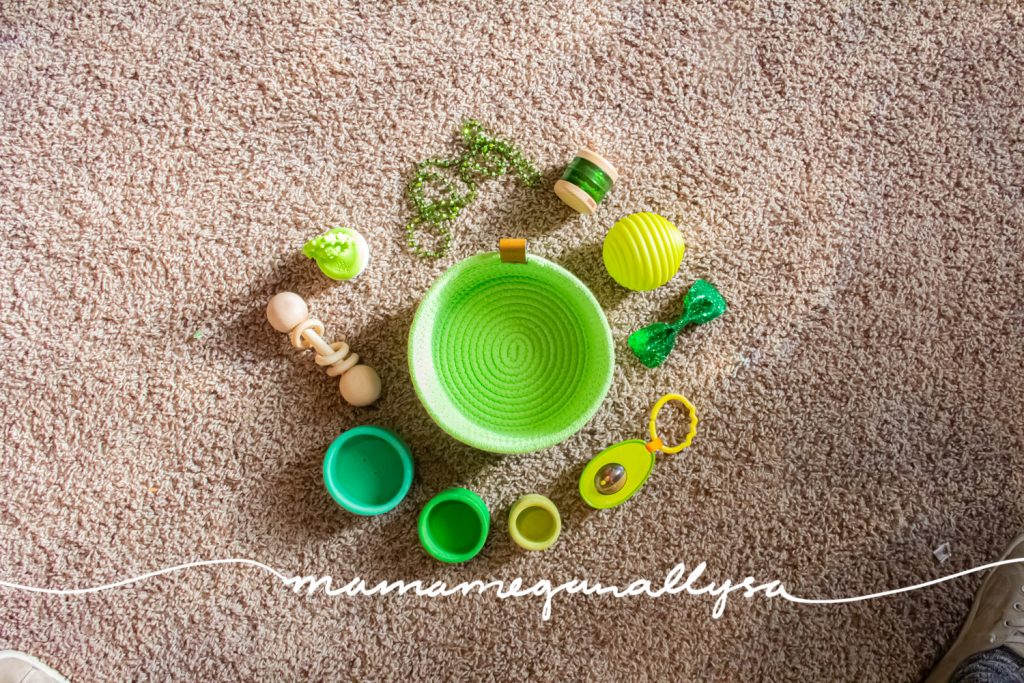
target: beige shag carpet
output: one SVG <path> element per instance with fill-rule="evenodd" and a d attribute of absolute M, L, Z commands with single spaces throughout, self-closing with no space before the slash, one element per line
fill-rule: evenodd
<path fill-rule="evenodd" d="M 374 580 L 587 579 L 623 585 L 637 578 L 658 579 L 675 564 L 707 562 L 709 579 L 777 579 L 803 597 L 847 597 L 919 583 L 990 561 L 1024 526 L 1024 343 L 1024 12 L 1018 3 L 641 3 L 284 3 L 5 3 L 0 10 L 0 416 L 0 581 L 57 588 L 91 587 L 193 560 L 250 557 L 285 572 Z M 886 599 L 833 607 L 736 598 L 716 621 L 708 597 L 630 598 L 560 596 L 547 623 L 536 599 L 297 596 L 258 568 L 227 566 L 195 569 L 88 596 L 51 596 L 0 588 L 0 648 L 26 650 L 74 680 L 915 680 L 926 672 L 958 629 L 980 576 Z M 456 443 L 430 421 L 409 385 L 405 339 L 418 299 L 444 269 L 513 232 L 529 237 L 531 251 L 565 265 L 589 285 L 606 310 L 616 343 L 615 383 L 601 410 L 583 432 L 544 453 L 491 457 Z M 546 175 L 536 190 L 509 179 L 489 182 L 458 222 L 452 255 L 438 262 L 420 260 L 404 248 L 405 184 L 418 159 L 457 151 L 457 126 L 469 116 L 518 144 Z M 626 506 L 598 514 L 579 501 L 575 481 L 586 459 L 614 441 L 641 436 L 650 404 L 667 390 L 685 392 L 699 408 L 702 431 L 686 455 L 661 459 L 647 487 Z M 352 517 L 329 500 L 320 477 L 324 449 L 339 432 L 363 422 L 393 427 L 411 442 L 418 468 L 411 494 L 395 512 L 377 518 Z M 320 369 L 265 323 L 264 303 L 282 288 L 307 296 L 315 313 L 379 369 L 386 391 L 374 409 L 349 409 Z M 680 225 L 689 247 L 679 276 L 657 291 L 636 294 L 615 286 L 600 262 L 600 241 L 615 218 L 639 210 L 657 211 Z M 493 509 L 493 533 L 481 557 L 462 567 L 439 566 L 417 547 L 416 515 L 429 496 L 453 484 L 476 489 Z M 677 316 L 685 287 L 697 276 L 715 281 L 732 307 L 723 319 L 685 335 L 667 365 L 648 371 L 630 355 L 624 340 L 636 326 Z M 593 145 L 618 162 L 624 175 L 596 216 L 581 218 L 559 203 L 550 186 L 579 146 Z M 298 252 L 304 240 L 333 225 L 356 226 L 372 244 L 373 264 L 357 281 L 333 283 Z M 515 497 L 534 490 L 553 497 L 564 514 L 564 535 L 550 552 L 528 554 L 511 545 L 503 519 Z M 947 541 L 952 557 L 941 565 L 931 551 Z"/>

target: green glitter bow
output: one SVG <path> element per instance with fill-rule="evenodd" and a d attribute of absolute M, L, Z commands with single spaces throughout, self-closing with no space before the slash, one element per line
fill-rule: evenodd
<path fill-rule="evenodd" d="M 476 198 L 479 182 L 512 173 L 528 186 L 534 187 L 541 178 L 540 172 L 524 156 L 520 150 L 510 143 L 487 136 L 479 121 L 467 120 L 462 124 L 461 133 L 466 149 L 461 156 L 451 159 L 429 158 L 419 162 L 407 188 L 409 197 L 416 215 L 406 226 L 407 245 L 418 256 L 440 258 L 449 252 L 451 240 L 450 225 L 458 216 L 462 209 Z M 440 243 L 437 249 L 433 251 L 423 248 L 416 238 L 416 228 L 424 224 L 437 231 Z M 426 188 L 431 188 L 432 199 L 427 196 Z"/>
<path fill-rule="evenodd" d="M 702 279 L 697 279 L 689 289 L 684 299 L 684 309 L 682 315 L 673 323 L 656 322 L 632 333 L 628 340 L 629 347 L 644 365 L 651 369 L 662 364 L 674 348 L 678 334 L 688 325 L 700 325 L 711 321 L 723 314 L 727 309 L 726 302 L 718 290 L 710 283 Z"/>

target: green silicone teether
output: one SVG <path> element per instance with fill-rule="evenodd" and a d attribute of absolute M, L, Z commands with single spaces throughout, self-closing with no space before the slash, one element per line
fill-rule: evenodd
<path fill-rule="evenodd" d="M 327 277 L 337 280 L 345 280 L 357 277 L 365 268 L 369 259 L 369 248 L 364 238 L 356 230 L 346 227 L 338 227 L 310 240 L 303 246 L 303 252 L 307 257 L 316 261 L 320 269 Z"/>
<path fill-rule="evenodd" d="M 700 325 L 711 321 L 723 314 L 727 308 L 724 298 L 713 285 L 701 278 L 693 283 L 684 299 L 684 309 L 682 315 L 673 323 L 656 322 L 632 333 L 628 341 L 630 348 L 643 364 L 649 368 L 653 368 L 662 364 L 673 349 L 679 332 L 688 325 Z"/>

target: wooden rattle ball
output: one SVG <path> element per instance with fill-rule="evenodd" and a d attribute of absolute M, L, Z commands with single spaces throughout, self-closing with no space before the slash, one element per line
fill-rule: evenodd
<path fill-rule="evenodd" d="M 267 306 L 266 313 L 268 320 L 275 330 L 284 333 L 288 333 L 300 324 L 306 321 L 309 316 L 308 306 L 304 300 L 296 294 L 291 292 L 281 292 L 272 297 Z"/>
<path fill-rule="evenodd" d="M 381 380 L 374 369 L 366 365 L 356 365 L 342 375 L 339 384 L 340 393 L 349 404 L 358 407 L 370 405 L 381 395 Z"/>

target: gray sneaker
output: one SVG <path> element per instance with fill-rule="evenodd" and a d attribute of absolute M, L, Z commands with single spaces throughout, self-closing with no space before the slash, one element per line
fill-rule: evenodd
<path fill-rule="evenodd" d="M 0 683 L 68 683 L 67 679 L 38 660 L 24 653 L 13 651 L 0 651 Z"/>
<path fill-rule="evenodd" d="M 1000 647 L 1004 647 L 1024 657 L 1024 562 L 998 567 L 990 571 L 976 594 L 971 610 L 956 640 L 926 680 L 926 683 L 946 683 L 960 663 L 975 654 Z M 1024 535 L 1014 538 L 1000 560 L 1024 558 Z"/>

